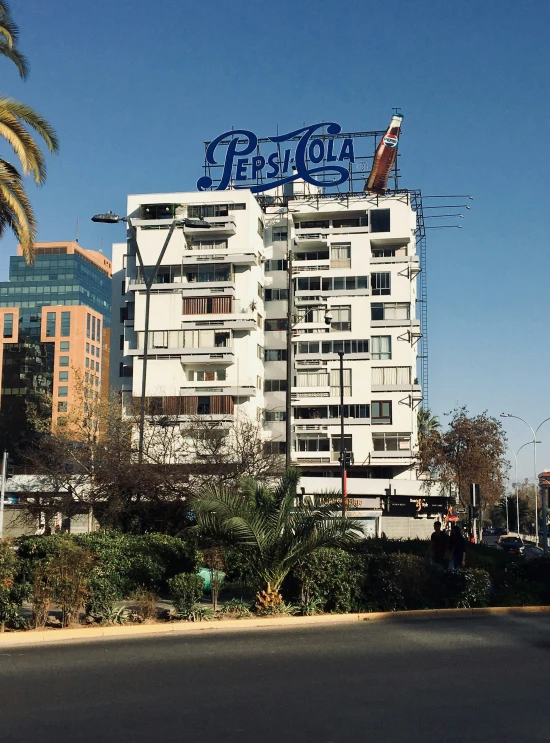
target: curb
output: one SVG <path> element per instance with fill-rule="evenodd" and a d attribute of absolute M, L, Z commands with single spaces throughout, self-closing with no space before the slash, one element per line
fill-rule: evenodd
<path fill-rule="evenodd" d="M 454 609 L 416 610 L 396 612 L 381 612 L 333 615 L 323 615 L 308 617 L 289 617 L 227 620 L 216 622 L 145 624 L 132 626 L 16 631 L 0 634 L 0 649 L 7 647 L 63 643 L 67 641 L 86 642 L 91 640 L 112 639 L 128 639 L 161 635 L 184 635 L 208 632 L 243 631 L 258 630 L 270 628 L 290 628 L 334 625 L 361 622 L 393 621 L 398 622 L 417 621 L 429 619 L 472 618 L 492 616 L 515 615 L 550 614 L 550 606 L 535 606 L 531 607 L 501 607 Z"/>

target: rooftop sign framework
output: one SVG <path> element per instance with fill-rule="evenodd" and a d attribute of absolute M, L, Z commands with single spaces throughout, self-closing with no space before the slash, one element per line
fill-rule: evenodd
<path fill-rule="evenodd" d="M 254 194 L 268 191 L 300 179 L 314 186 L 336 193 L 356 192 L 364 190 L 376 151 L 383 145 L 388 132 L 380 131 L 344 133 L 341 126 L 334 122 L 324 122 L 303 127 L 282 135 L 260 138 L 252 131 L 240 129 L 225 132 L 210 142 L 205 143 L 204 175 L 197 181 L 197 190 L 249 189 Z M 398 169 L 396 159 L 392 174 L 393 190 L 398 188 Z M 391 146 L 397 149 L 397 136 Z"/>

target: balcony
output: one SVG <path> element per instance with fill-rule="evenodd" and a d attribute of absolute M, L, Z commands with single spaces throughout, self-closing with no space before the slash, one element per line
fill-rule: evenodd
<path fill-rule="evenodd" d="M 212 363 L 226 365 L 230 365 L 234 363 L 235 359 L 234 348 L 227 346 L 223 347 L 219 347 L 189 348 L 183 349 L 179 355 L 182 365 L 191 364 Z"/>
<path fill-rule="evenodd" d="M 413 457 L 412 449 L 384 451 L 372 451 L 369 456 L 372 462 L 378 462 L 382 460 L 389 460 L 394 461 L 403 460 L 410 461 Z"/>
<path fill-rule="evenodd" d="M 232 313 L 233 314 L 224 314 L 215 316 L 209 315 L 198 315 L 194 316 L 184 315 L 181 320 L 182 329 L 195 329 L 208 328 L 212 329 L 227 328 L 231 328 L 235 330 L 253 330 L 257 329 L 257 316 L 247 315 L 240 315 Z"/>
<path fill-rule="evenodd" d="M 214 385 L 212 382 L 205 382 L 201 384 L 196 382 L 188 386 L 182 386 L 180 389 L 180 396 L 199 396 L 222 395 L 230 396 L 238 398 L 251 398 L 256 396 L 257 392 L 255 385 L 241 385 L 237 386 L 233 383 L 219 383 Z"/>
<path fill-rule="evenodd" d="M 328 240 L 328 236 L 326 233 L 316 232 L 311 232 L 296 230 L 295 240 L 296 246 L 305 247 L 322 247 L 327 245 Z"/>
<path fill-rule="evenodd" d="M 317 261 L 307 260 L 293 261 L 292 266 L 292 272 L 293 276 L 297 276 L 303 273 L 325 271 L 331 269 L 331 263 L 330 259 L 322 259 Z"/>
<path fill-rule="evenodd" d="M 210 235 L 219 234 L 229 236 L 236 234 L 236 224 L 231 218 L 224 217 L 220 218 L 209 218 L 205 220 L 210 226 L 208 227 L 184 227 L 185 234 L 192 235 L 201 235 L 207 233 Z"/>
<path fill-rule="evenodd" d="M 324 432 L 328 431 L 328 426 L 323 424 L 315 423 L 309 424 L 295 424 L 293 427 L 294 432 L 298 434 L 308 432 Z"/>
<path fill-rule="evenodd" d="M 247 265 L 252 266 L 258 264 L 260 254 L 252 252 L 248 253 L 229 253 L 226 249 L 223 253 L 218 250 L 214 249 L 211 251 L 204 251 L 206 250 L 194 251 L 190 250 L 184 254 L 184 265 L 202 264 L 211 261 L 221 263 L 229 263 L 237 265 Z"/>
<path fill-rule="evenodd" d="M 311 464 L 315 465 L 326 464 L 330 464 L 331 460 L 330 452 L 302 452 L 294 451 L 291 458 L 299 464 Z"/>

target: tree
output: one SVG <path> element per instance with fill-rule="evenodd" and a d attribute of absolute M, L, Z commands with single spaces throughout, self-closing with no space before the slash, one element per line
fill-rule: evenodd
<path fill-rule="evenodd" d="M 476 416 L 470 416 L 466 407 L 462 407 L 453 411 L 451 420 L 447 430 L 438 434 L 432 433 L 429 446 L 425 447 L 423 465 L 433 479 L 438 479 L 445 488 L 451 484 L 457 489 L 461 506 L 468 507 L 470 500 L 470 484 L 475 483 L 480 485 L 483 509 L 498 502 L 504 494 L 506 477 L 509 465 L 505 456 L 506 448 L 506 436 L 500 421 L 485 412 Z"/>
<path fill-rule="evenodd" d="M 29 131 L 29 127 L 42 138 L 48 150 L 53 153 L 58 151 L 59 147 L 57 136 L 54 130 L 47 121 L 27 105 L 8 97 L 0 96 L 0 134 L 13 149 L 21 164 L 23 175 L 33 175 L 36 185 L 42 185 L 46 178 L 46 169 L 43 155 L 36 141 Z M 28 263 L 32 263 L 34 259 L 33 245 L 36 237 L 37 228 L 33 210 L 23 185 L 22 175 L 9 161 L 0 158 L 0 238 L 8 228 L 13 231 L 20 243 L 24 255 Z M 6 2 L 0 2 L 0 54 L 14 63 L 23 79 L 28 76 L 28 65 L 26 59 L 17 46 L 19 32 Z"/>
<path fill-rule="evenodd" d="M 522 526 L 526 526 L 530 524 L 529 518 L 530 514 L 529 509 L 529 505 L 526 499 L 522 498 L 519 499 L 519 517 L 520 527 L 518 530 L 517 521 L 518 502 L 515 495 L 507 495 L 501 499 L 496 507 L 500 513 L 501 521 L 501 525 L 505 526 L 508 521 L 509 531 L 519 533 Z"/>
<path fill-rule="evenodd" d="M 439 461 L 441 453 L 441 439 L 440 424 L 438 418 L 432 414 L 430 409 L 421 408 L 417 414 L 419 457 L 419 464 L 421 472 L 429 473 L 433 465 L 434 461 Z"/>
<path fill-rule="evenodd" d="M 265 586 L 265 590 L 257 598 L 266 605 L 275 606 L 281 602 L 280 589 L 284 579 L 293 567 L 306 557 L 322 547 L 348 547 L 360 538 L 360 529 L 348 519 L 337 516 L 339 506 L 334 504 L 326 505 L 296 504 L 296 490 L 300 475 L 294 470 L 289 470 L 272 489 L 251 480 L 244 481 L 239 488 L 212 487 L 200 495 L 192 497 L 192 507 L 197 523 L 196 528 L 201 536 L 233 548 Z"/>

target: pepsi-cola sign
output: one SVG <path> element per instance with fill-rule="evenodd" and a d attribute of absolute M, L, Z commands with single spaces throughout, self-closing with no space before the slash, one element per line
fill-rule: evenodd
<path fill-rule="evenodd" d="M 217 183 L 207 174 L 197 181 L 197 190 L 224 190 L 228 188 L 246 188 L 255 193 L 268 191 L 300 178 L 317 187 L 337 186 L 347 182 L 350 176 L 349 168 L 342 164 L 355 162 L 353 138 L 347 137 L 335 138 L 343 130 L 338 123 L 327 122 L 304 127 L 285 134 L 269 137 L 269 141 L 279 146 L 264 156 L 258 152 L 258 137 L 249 130 L 233 130 L 225 132 L 209 143 L 206 152 L 206 164 L 218 165 L 223 162 L 222 175 Z M 284 143 L 290 145 L 283 148 Z"/>

